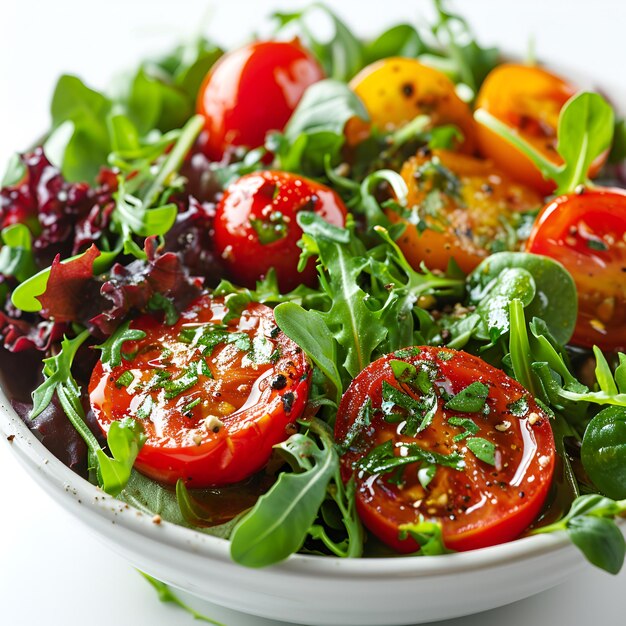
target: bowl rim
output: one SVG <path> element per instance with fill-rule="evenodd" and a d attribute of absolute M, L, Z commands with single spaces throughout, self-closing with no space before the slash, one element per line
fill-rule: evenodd
<path fill-rule="evenodd" d="M 229 540 L 207 534 L 163 520 L 155 523 L 152 516 L 110 496 L 65 465 L 44 446 L 13 409 L 4 391 L 0 387 L 0 434 L 19 459 L 32 473 L 37 481 L 51 487 L 63 497 L 69 496 L 98 516 L 146 539 L 169 546 L 182 552 L 241 567 L 230 559 Z M 550 554 L 565 549 L 574 549 L 565 533 L 561 532 L 523 537 L 506 543 L 470 551 L 434 556 L 369 557 L 346 559 L 337 557 L 296 554 L 281 562 L 262 570 L 303 575 L 348 576 L 359 579 L 389 577 L 407 577 L 416 578 L 438 576 L 487 569 Z"/>

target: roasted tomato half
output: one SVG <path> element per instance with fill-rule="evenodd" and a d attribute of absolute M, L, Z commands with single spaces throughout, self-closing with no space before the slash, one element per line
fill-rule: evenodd
<path fill-rule="evenodd" d="M 549 490 L 555 462 L 555 446 L 549 419 L 523 387 L 503 373 L 476 357 L 446 348 L 421 347 L 402 350 L 382 357 L 370 365 L 353 380 L 339 406 L 334 437 L 348 448 L 341 461 L 344 481 L 355 475 L 357 510 L 365 526 L 376 536 L 396 551 L 407 553 L 419 548 L 413 538 L 400 538 L 401 528 L 424 519 L 440 522 L 447 548 L 463 551 L 501 543 L 518 537 L 538 515 Z"/>
<path fill-rule="evenodd" d="M 402 215 L 390 209 L 387 216 L 393 221 L 403 221 L 408 225 L 398 242 L 410 263 L 417 269 L 422 261 L 431 269 L 446 270 L 450 259 L 454 259 L 464 272 L 469 273 L 490 253 L 506 250 L 519 250 L 528 235 L 534 214 L 528 212 L 537 211 L 543 202 L 540 195 L 532 189 L 515 182 L 490 162 L 447 151 L 438 150 L 431 152 L 424 152 L 406 162 L 401 173 L 409 189 L 407 209 Z"/>
<path fill-rule="evenodd" d="M 527 251 L 551 257 L 561 262 L 572 275 L 578 289 L 578 318 L 571 343 L 585 347 L 597 345 L 604 350 L 626 350 L 626 193 L 623 189 L 597 188 L 584 190 L 582 194 L 570 194 L 558 197 L 548 204 L 540 214 L 526 245 Z"/>
<path fill-rule="evenodd" d="M 91 406 L 102 429 L 106 433 L 112 421 L 131 417 L 141 423 L 148 438 L 136 459 L 135 468 L 155 480 L 172 484 L 181 478 L 191 487 L 219 486 L 240 481 L 262 468 L 270 457 L 272 446 L 288 437 L 288 428 L 301 415 L 308 397 L 309 365 L 301 349 L 277 328 L 271 308 L 261 304 L 251 303 L 237 319 L 226 321 L 227 307 L 222 299 L 203 296 L 187 309 L 176 324 L 168 327 L 149 314 L 132 321 L 131 328 L 145 332 L 144 338 L 123 343 L 120 363 L 113 366 L 98 362 L 93 372 L 89 387 Z"/>
<path fill-rule="evenodd" d="M 214 245 L 217 253 L 221 255 L 230 276 L 240 284 L 251 287 L 273 267 L 276 273 L 281 291 L 288 291 L 303 283 L 311 285 L 315 283 L 316 275 L 315 265 L 312 259 L 301 273 L 297 270 L 301 249 L 297 244 L 303 233 L 296 220 L 297 213 L 301 211 L 313 211 L 334 226 L 345 226 L 346 208 L 337 194 L 330 188 L 298 175 L 279 171 L 263 171 L 249 174 L 239 179 L 229 187 L 216 208 Z"/>
<path fill-rule="evenodd" d="M 219 160 L 230 146 L 243 146 L 254 148 L 263 145 L 267 131 L 282 130 L 291 116 L 307 87 L 323 78 L 323 71 L 313 56 L 296 41 L 290 42 L 263 41 L 253 43 L 224 55 L 209 72 L 198 94 L 197 111 L 205 118 L 207 136 L 204 150 L 209 158 Z"/>
<path fill-rule="evenodd" d="M 504 64 L 491 71 L 482 85 L 477 98 L 476 107 L 484 109 L 503 122 L 517 131 L 521 137 L 552 162 L 559 165 L 562 161 L 556 150 L 558 121 L 560 112 L 565 103 L 576 93 L 576 88 L 558 76 L 539 67 L 515 64 Z M 477 132 L 480 151 L 513 177 L 547 195 L 555 189 L 554 182 L 545 179 L 530 159 L 510 143 L 481 124 L 477 124 Z M 593 177 L 601 168 L 609 153 L 604 153 L 597 158 L 590 167 L 589 176 Z"/>
<path fill-rule="evenodd" d="M 361 99 L 370 115 L 372 123 L 383 130 L 391 130 L 401 127 L 419 115 L 428 115 L 431 119 L 433 126 L 452 124 L 457 126 L 463 134 L 464 138 L 462 149 L 467 152 L 473 152 L 475 145 L 475 124 L 469 106 L 457 96 L 454 84 L 444 74 L 413 59 L 397 57 L 392 57 L 375 62 L 366 67 L 351 80 L 350 86 Z"/>

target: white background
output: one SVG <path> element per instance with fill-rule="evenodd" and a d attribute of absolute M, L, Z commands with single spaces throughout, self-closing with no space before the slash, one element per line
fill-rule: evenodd
<path fill-rule="evenodd" d="M 56 78 L 60 72 L 76 73 L 96 88 L 104 88 L 113 75 L 148 53 L 158 53 L 185 36 L 203 31 L 227 45 L 234 45 L 262 24 L 264 17 L 274 8 L 289 10 L 306 3 L 282 0 L 221 0 L 210 3 L 199 0 L 111 0 L 95 2 L 72 0 L 2 0 L 0 7 L 0 170 L 13 151 L 26 148 L 48 125 L 48 103 Z M 55 626 L 104 625 L 162 626 L 192 624 L 193 620 L 170 607 L 160 605 L 151 589 L 124 561 L 100 545 L 97 540 L 59 508 L 21 471 L 4 442 L 0 442 L 0 622 L 4 626 Z M 466 0 L 455 3 L 471 21 L 484 43 L 496 43 L 511 51 L 525 52 L 530 34 L 534 36 L 539 57 L 568 66 L 598 82 L 618 84 L 622 94 L 626 59 L 626 3 L 622 0 Z M 623 597 L 626 581 L 626 570 L 616 578 L 588 568 L 564 585 L 524 601 L 489 613 L 445 623 L 472 626 L 567 624 L 581 626 L 600 620 L 606 623 L 623 623 Z M 429 13 L 426 0 L 335 0 L 331 4 L 357 30 L 367 35 L 387 24 Z M 196 606 L 230 626 L 267 626 L 272 623 L 190 600 Z"/>

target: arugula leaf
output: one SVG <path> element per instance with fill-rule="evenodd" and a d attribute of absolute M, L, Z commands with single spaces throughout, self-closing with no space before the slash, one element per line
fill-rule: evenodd
<path fill-rule="evenodd" d="M 626 500 L 616 501 L 597 495 L 584 495 L 576 499 L 572 505 L 569 512 L 560 520 L 550 525 L 534 529 L 530 534 L 541 534 L 564 530 L 568 533 L 569 537 L 591 563 L 612 574 L 617 574 L 621 570 L 626 554 L 626 541 L 620 530 L 614 522 L 614 516 L 626 514 Z"/>
<path fill-rule="evenodd" d="M 137 329 L 130 329 L 131 319 L 118 327 L 112 335 L 103 343 L 94 347 L 101 350 L 101 361 L 103 365 L 112 369 L 120 365 L 123 358 L 129 360 L 123 352 L 123 346 L 126 341 L 135 341 L 143 339 L 146 335 L 144 331 Z"/>
<path fill-rule="evenodd" d="M 590 92 L 584 92 L 572 97 L 561 110 L 559 117 L 557 151 L 564 161 L 564 165 L 555 165 L 521 137 L 516 131 L 483 109 L 478 109 L 474 115 L 476 120 L 511 143 L 535 164 L 545 178 L 553 180 L 557 185 L 557 194 L 572 192 L 579 184 L 589 184 L 588 173 L 590 164 L 601 154 L 611 146 L 614 129 L 614 115 L 613 110 L 603 97 L 598 94 Z"/>
<path fill-rule="evenodd" d="M 236 562 L 249 567 L 261 567 L 281 561 L 301 548 L 324 500 L 329 483 L 337 471 L 338 457 L 334 448 L 323 441 L 321 448 L 310 438 L 301 434 L 296 434 L 280 445 L 298 465 L 299 473 L 281 473 L 277 481 L 267 493 L 260 497 L 255 506 L 236 525 L 231 536 L 231 556 Z"/>
<path fill-rule="evenodd" d="M 159 600 L 164 603 L 174 604 L 193 617 L 194 620 L 200 621 L 218 626 L 226 626 L 215 620 L 200 613 L 182 601 L 172 590 L 168 585 L 139 570 L 137 570 L 140 575 L 156 590 Z"/>
<path fill-rule="evenodd" d="M 342 363 L 350 377 L 354 377 L 370 363 L 375 349 L 385 338 L 387 331 L 380 323 L 378 314 L 366 306 L 367 294 L 357 283 L 356 278 L 365 268 L 368 262 L 366 258 L 352 254 L 349 246 L 325 236 L 316 224 L 324 221 L 317 214 L 306 212 L 298 212 L 297 220 L 305 235 L 305 246 L 308 238 L 309 248 L 313 242 L 320 261 L 320 282 L 331 303 L 330 309 L 320 315 L 335 338 L 341 350 Z M 352 247 L 359 247 L 352 235 L 350 240 Z"/>
<path fill-rule="evenodd" d="M 446 548 L 443 538 L 441 523 L 426 520 L 421 514 L 416 523 L 399 525 L 399 539 L 403 540 L 410 537 L 418 543 L 419 549 L 413 556 L 432 556 L 452 553 L 455 551 Z"/>
<path fill-rule="evenodd" d="M 114 458 L 109 457 L 100 449 L 96 450 L 100 475 L 104 491 L 111 495 L 116 496 L 123 490 L 130 478 L 131 471 L 136 458 L 147 438 L 141 425 L 130 417 L 120 421 L 112 421 L 107 434 L 107 444 Z"/>
<path fill-rule="evenodd" d="M 291 13 L 274 13 L 273 18 L 278 21 L 281 30 L 287 25 L 296 26 L 299 30 L 299 35 L 306 47 L 312 51 L 324 69 L 326 75 L 336 80 L 346 83 L 364 66 L 364 56 L 363 45 L 354 35 L 351 30 L 337 15 L 331 8 L 320 2 L 315 2 L 299 12 Z M 324 41 L 311 30 L 308 19 L 316 11 L 321 12 L 329 19 L 335 31 L 328 41 Z"/>
<path fill-rule="evenodd" d="M 337 344 L 335 339 L 322 317 L 315 311 L 307 311 L 294 302 L 285 302 L 277 306 L 274 310 L 274 314 L 277 325 L 284 333 L 304 350 L 309 357 L 322 371 L 334 388 L 335 392 L 335 402 L 339 403 L 343 390 L 343 386 L 340 374 L 337 367 Z"/>
<path fill-rule="evenodd" d="M 482 48 L 474 38 L 468 23 L 463 17 L 445 9 L 443 0 L 434 0 L 438 18 L 437 22 L 433 25 L 432 30 L 446 53 L 445 59 L 450 63 L 454 80 L 460 80 L 471 89 L 472 96 L 476 95 L 477 91 L 487 74 L 496 66 L 499 61 L 500 54 L 498 48 Z M 436 57 L 429 55 L 429 59 L 436 60 Z"/>

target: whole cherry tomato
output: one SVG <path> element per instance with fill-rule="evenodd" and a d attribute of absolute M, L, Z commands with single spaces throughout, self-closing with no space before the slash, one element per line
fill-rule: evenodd
<path fill-rule="evenodd" d="M 419 547 L 413 539 L 400 537 L 401 527 L 424 519 L 441 523 L 445 546 L 459 552 L 501 543 L 517 538 L 538 515 L 549 490 L 555 463 L 555 446 L 549 419 L 523 387 L 503 373 L 474 356 L 446 348 L 421 347 L 405 349 L 382 357 L 365 368 L 351 383 L 339 406 L 334 437 L 349 450 L 341 457 L 343 480 L 355 477 L 357 510 L 362 521 L 372 533 L 392 548 L 403 553 L 414 551 Z"/>
<path fill-rule="evenodd" d="M 271 308 L 261 304 L 251 303 L 237 319 L 224 322 L 227 307 L 222 299 L 203 296 L 190 306 L 173 326 L 165 326 L 152 316 L 145 315 L 132 322 L 131 328 L 145 332 L 145 338 L 123 343 L 123 357 L 117 365 L 97 363 L 89 385 L 91 405 L 98 422 L 106 434 L 112 421 L 132 417 L 143 425 L 147 440 L 134 463 L 137 470 L 156 480 L 172 484 L 182 479 L 191 487 L 219 486 L 240 481 L 261 469 L 268 461 L 274 445 L 288 437 L 287 428 L 300 417 L 307 401 L 310 369 L 302 350 L 277 328 Z"/>
<path fill-rule="evenodd" d="M 263 41 L 250 44 L 224 55 L 209 72 L 198 94 L 197 110 L 206 120 L 207 141 L 204 147 L 208 157 L 219 161 L 230 146 L 243 146 L 254 148 L 263 145 L 267 132 L 273 130 L 283 130 L 307 87 L 323 78 L 323 71 L 314 57 L 296 41 L 290 42 Z"/>
<path fill-rule="evenodd" d="M 571 343 L 586 347 L 597 345 L 604 350 L 626 350 L 626 191 L 621 189 L 597 188 L 586 189 L 580 194 L 569 194 L 558 197 L 548 204 L 541 212 L 527 242 L 527 251 L 551 257 L 561 262 L 572 275 L 576 284 L 579 298 L 577 323 Z"/>
<path fill-rule="evenodd" d="M 409 189 L 406 216 L 391 210 L 386 211 L 389 219 L 406 223 L 406 229 L 397 241 L 412 267 L 419 268 L 423 261 L 428 268 L 445 271 L 450 260 L 454 260 L 465 273 L 469 273 L 491 252 L 520 249 L 523 244 L 525 212 L 538 209 L 542 204 L 542 197 L 533 189 L 515 182 L 490 162 L 462 154 L 441 150 L 423 152 L 405 162 L 401 173 Z"/>
<path fill-rule="evenodd" d="M 476 107 L 484 109 L 513 129 L 545 157 L 556 164 L 561 164 L 562 160 L 556 151 L 559 114 L 563 106 L 576 92 L 576 88 L 558 76 L 539 67 L 516 64 L 503 64 L 492 70 L 483 83 L 477 96 Z M 517 180 L 533 187 L 545 195 L 550 194 L 555 188 L 555 183 L 545 179 L 530 159 L 509 142 L 481 124 L 477 124 L 477 134 L 480 151 Z M 592 163 L 588 176 L 593 177 L 601 168 L 609 153 L 603 153 Z"/>
<path fill-rule="evenodd" d="M 351 80 L 350 86 L 361 99 L 370 115 L 372 123 L 383 130 L 391 130 L 401 127 L 419 115 L 430 115 L 433 127 L 448 124 L 455 124 L 464 134 L 463 151 L 472 152 L 475 146 L 475 124 L 469 106 L 457 96 L 454 84 L 442 73 L 413 59 L 397 57 L 391 57 L 373 63 L 366 67 Z"/>
<path fill-rule="evenodd" d="M 291 290 L 301 283 L 314 284 L 316 277 L 315 264 L 311 261 L 300 274 L 297 270 L 301 249 L 297 244 L 303 233 L 296 220 L 298 211 L 314 211 L 332 225 L 341 226 L 345 224 L 346 208 L 337 194 L 327 187 L 299 175 L 278 171 L 261 171 L 244 176 L 230 185 L 216 209 L 214 245 L 217 253 L 221 255 L 231 276 L 239 283 L 253 288 L 257 280 L 265 276 L 270 268 L 274 268 L 282 291 Z"/>

